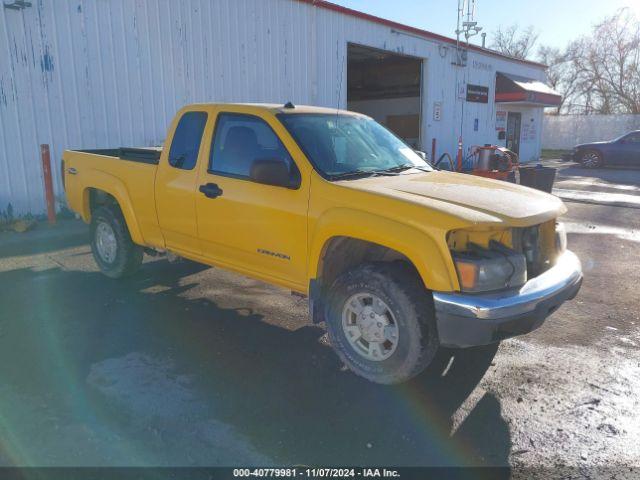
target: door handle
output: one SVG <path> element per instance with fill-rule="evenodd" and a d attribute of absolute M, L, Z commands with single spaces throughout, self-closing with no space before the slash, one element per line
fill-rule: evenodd
<path fill-rule="evenodd" d="M 207 183 L 199 187 L 199 191 L 209 198 L 215 198 L 222 195 L 223 190 L 219 188 L 217 184 L 211 183 Z"/>

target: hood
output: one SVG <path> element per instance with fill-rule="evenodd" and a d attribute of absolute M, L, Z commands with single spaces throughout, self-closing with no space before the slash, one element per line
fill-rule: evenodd
<path fill-rule="evenodd" d="M 587 147 L 601 145 L 610 144 L 613 142 L 611 141 L 598 141 L 596 142 L 591 142 L 583 144 L 576 145 L 574 148 L 578 149 Z"/>
<path fill-rule="evenodd" d="M 370 192 L 420 204 L 426 207 L 454 215 L 474 223 L 501 223 L 513 226 L 527 226 L 537 224 L 557 217 L 565 212 L 566 208 L 559 198 L 541 191 L 506 182 L 465 174 L 439 171 L 417 174 L 403 174 L 396 176 L 373 177 L 338 182 L 346 187 Z"/>

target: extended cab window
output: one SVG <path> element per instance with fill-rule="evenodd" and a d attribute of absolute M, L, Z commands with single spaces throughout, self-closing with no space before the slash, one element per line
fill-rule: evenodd
<path fill-rule="evenodd" d="M 203 133 L 207 119 L 207 113 L 203 112 L 187 112 L 180 119 L 174 135 L 169 154 L 169 163 L 172 167 L 188 170 L 193 169 L 196 164 Z"/>
<path fill-rule="evenodd" d="M 254 161 L 260 159 L 282 159 L 288 164 L 290 170 L 295 167 L 290 155 L 276 134 L 265 121 L 257 117 L 249 115 L 227 113 L 223 113 L 218 116 L 209 166 L 211 172 L 240 177 L 249 177 L 251 167 Z"/>

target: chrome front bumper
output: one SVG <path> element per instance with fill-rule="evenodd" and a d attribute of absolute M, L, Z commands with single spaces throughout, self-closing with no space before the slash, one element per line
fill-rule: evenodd
<path fill-rule="evenodd" d="M 539 327 L 549 315 L 555 311 L 564 301 L 574 298 L 580 288 L 582 281 L 582 271 L 580 261 L 574 253 L 567 251 L 558 258 L 555 266 L 528 282 L 520 288 L 485 294 L 473 294 L 434 292 L 433 295 L 439 336 L 441 345 L 451 347 L 467 347 L 492 343 L 510 337 L 527 333 Z"/>

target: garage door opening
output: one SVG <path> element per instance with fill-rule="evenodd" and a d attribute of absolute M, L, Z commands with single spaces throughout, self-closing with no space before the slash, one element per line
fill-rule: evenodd
<path fill-rule="evenodd" d="M 422 82 L 422 59 L 349 43 L 347 54 L 347 109 L 368 115 L 391 130 L 417 150 L 421 148 L 420 129 Z"/>

